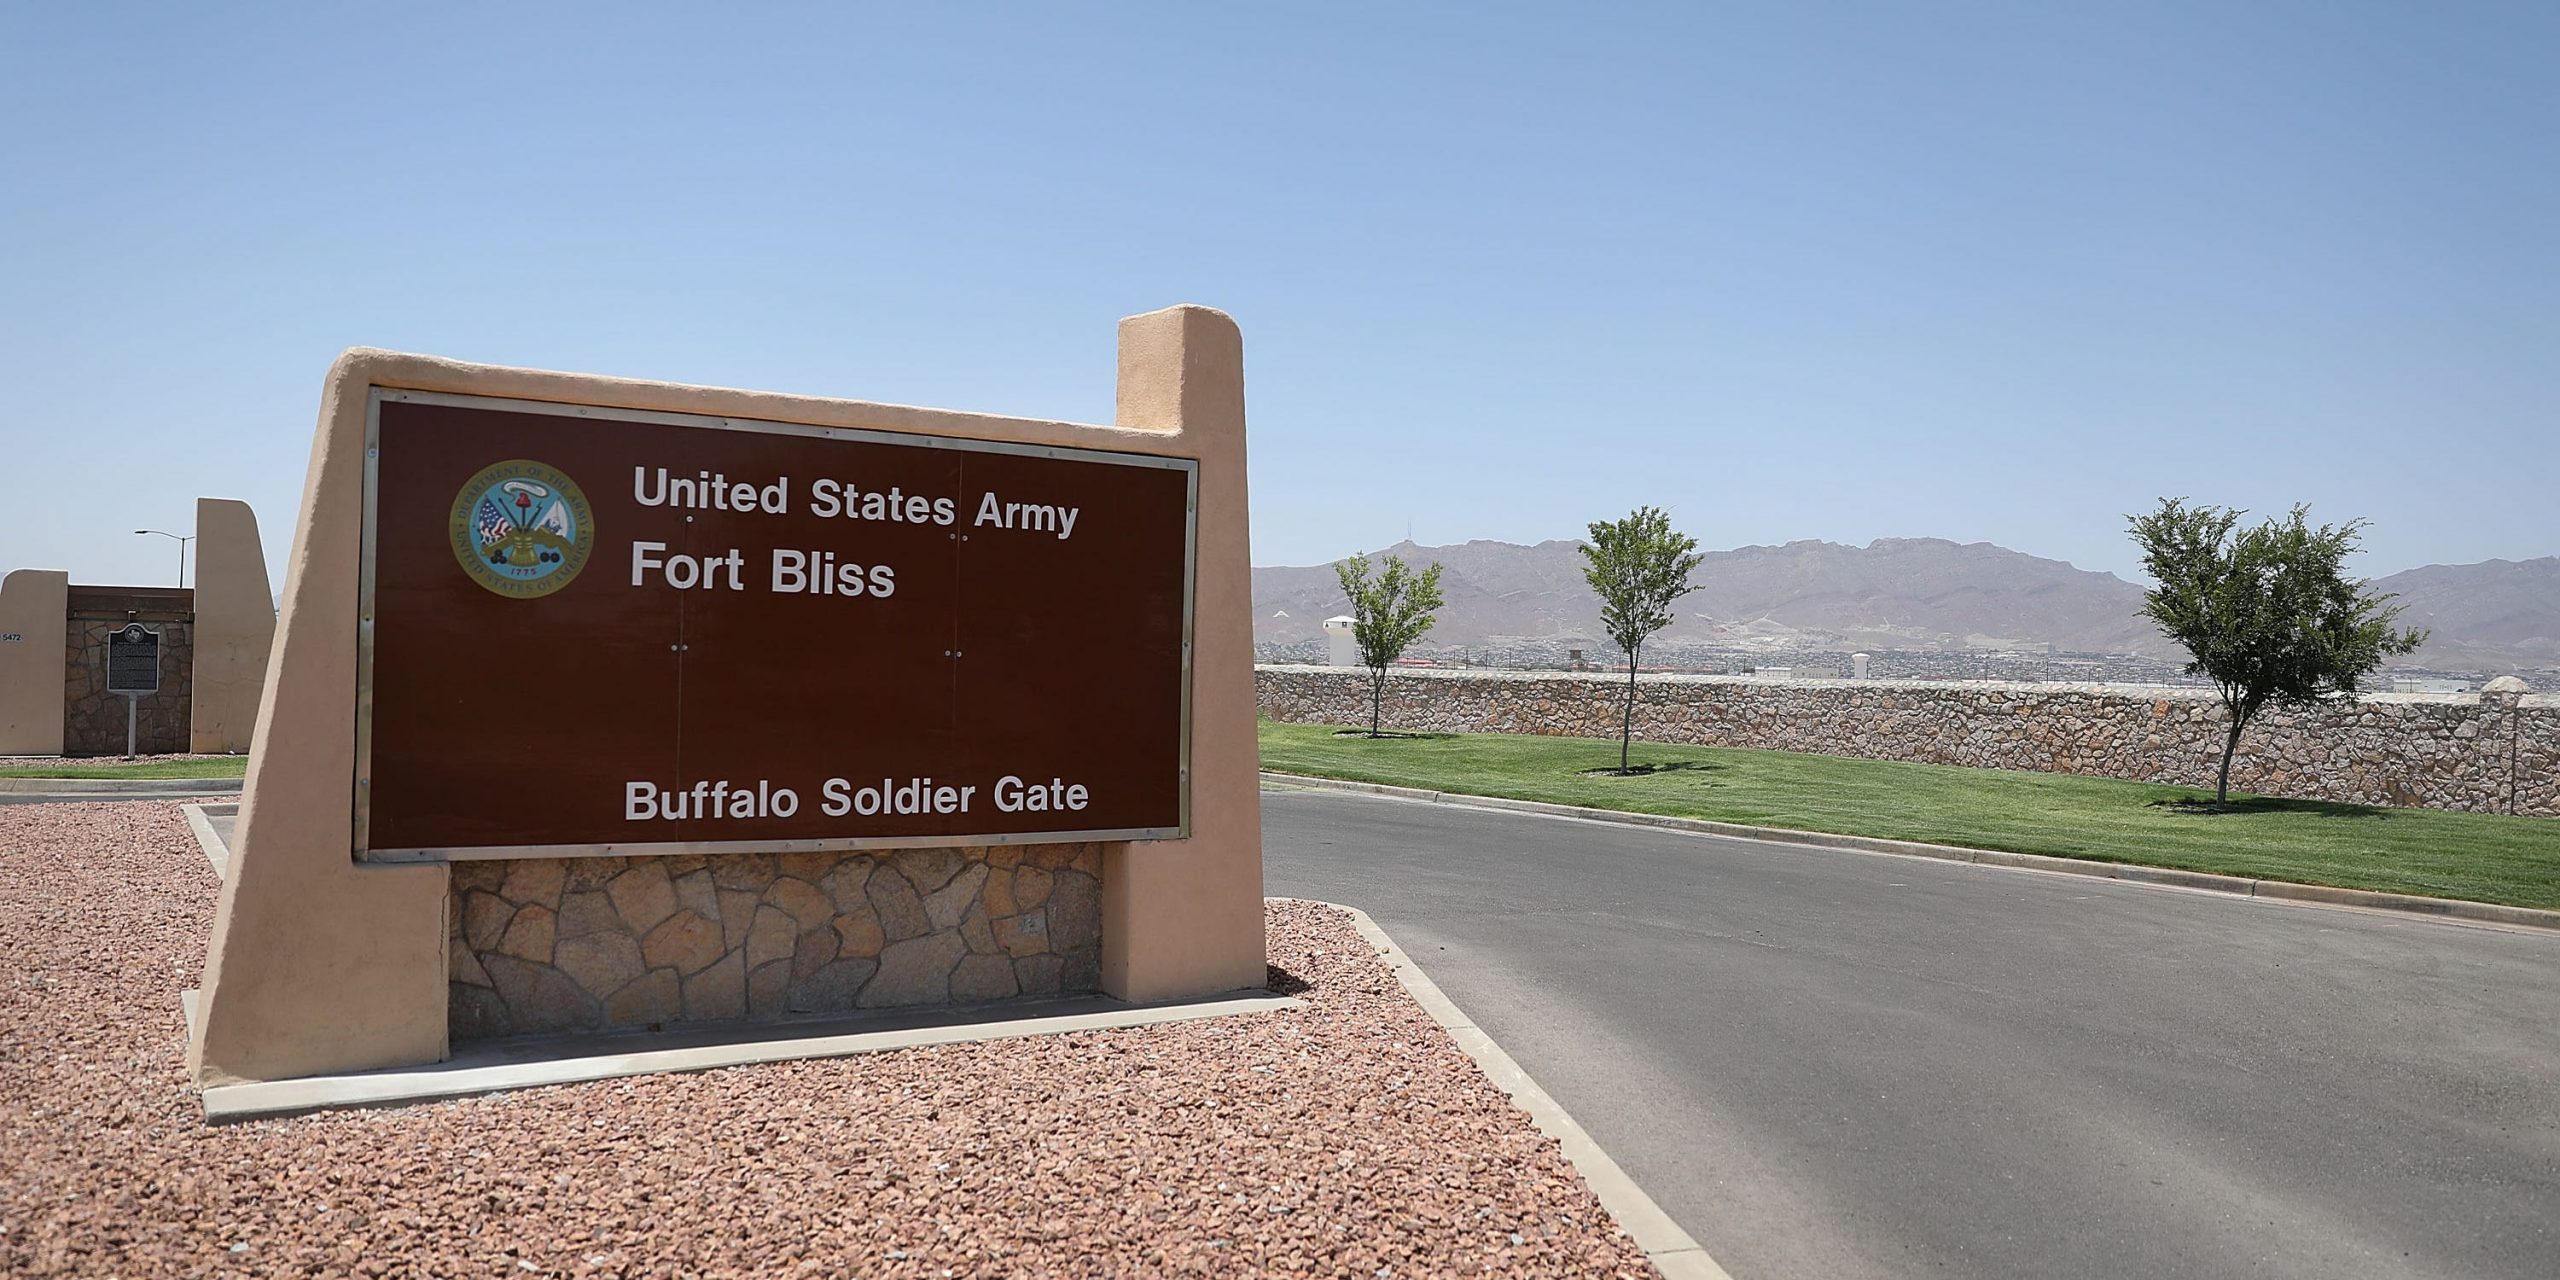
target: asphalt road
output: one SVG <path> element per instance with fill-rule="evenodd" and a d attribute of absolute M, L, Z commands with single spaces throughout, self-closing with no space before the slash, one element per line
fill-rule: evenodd
<path fill-rule="evenodd" d="M 1268 891 L 1364 908 L 1739 1280 L 1776 1277 L 2560 1276 L 2560 936 L 1918 859 L 1825 851 L 1319 791 L 1264 794 Z"/>

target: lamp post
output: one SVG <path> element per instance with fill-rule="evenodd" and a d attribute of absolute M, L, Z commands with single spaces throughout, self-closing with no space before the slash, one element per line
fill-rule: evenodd
<path fill-rule="evenodd" d="M 148 529 L 137 529 L 136 534 L 154 534 L 171 538 L 178 542 L 180 555 L 177 587 L 184 589 L 186 566 L 187 544 L 195 540 L 194 536 L 183 536 L 164 531 Z"/>

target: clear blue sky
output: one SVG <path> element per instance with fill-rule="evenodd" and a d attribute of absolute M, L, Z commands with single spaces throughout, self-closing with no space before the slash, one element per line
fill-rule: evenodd
<path fill-rule="evenodd" d="M 1183 300 L 1231 311 L 1247 335 L 1257 563 L 1310 563 L 1396 540 L 1553 539 L 1642 502 L 1664 505 L 1706 545 L 1930 535 L 1991 542 L 2132 575 L 2122 515 L 2161 496 L 2374 519 L 2363 571 L 2560 551 L 2560 5 L 2162 5 L 840 5 L 376 6 L 8 5 L 0 19 L 0 383 L 0 566 L 67 567 L 79 581 L 168 581 L 171 548 L 128 529 L 185 525 L 198 493 L 250 500 L 282 565 L 323 372 L 339 349 L 372 344 L 477 360 L 1107 421 L 1117 317 Z"/>

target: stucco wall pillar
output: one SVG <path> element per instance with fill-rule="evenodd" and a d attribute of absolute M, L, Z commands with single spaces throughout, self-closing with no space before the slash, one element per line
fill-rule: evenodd
<path fill-rule="evenodd" d="M 228 499 L 198 498 L 196 515 L 198 576 L 194 599 L 191 750 L 200 753 L 241 753 L 250 748 L 277 617 L 255 514 L 246 503 Z"/>
<path fill-rule="evenodd" d="M 1199 459 L 1191 747 L 1192 838 L 1109 846 L 1105 856 L 1102 971 L 1105 991 L 1128 1000 L 1155 1000 L 1256 986 L 1265 982 L 1257 729 L 1254 683 L 1242 343 L 1233 320 L 1214 310 L 1186 305 L 1132 317 L 1120 324 L 1116 423 L 1121 427 L 1181 434 L 1185 452 Z"/>
<path fill-rule="evenodd" d="M 356 352 L 340 358 L 327 381 L 287 574 L 283 611 L 258 706 L 247 780 L 203 974 L 198 1026 L 190 1041 L 190 1065 L 201 1081 L 262 1080 L 439 1061 L 446 1052 L 445 865 L 358 864 L 352 858 L 351 798 L 354 784 L 361 506 L 369 368 L 381 353 Z"/>
<path fill-rule="evenodd" d="M 0 660 L 0 755 L 58 755 L 64 742 L 65 665 L 62 652 L 68 605 L 68 574 L 59 570 L 18 569 L 0 579 L 0 638 Z"/>

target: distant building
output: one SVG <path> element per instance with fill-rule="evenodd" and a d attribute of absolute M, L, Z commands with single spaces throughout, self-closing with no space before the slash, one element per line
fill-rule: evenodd
<path fill-rule="evenodd" d="M 276 616 L 254 514 L 242 502 L 205 498 L 197 505 L 197 584 L 192 588 L 73 584 L 64 571 L 22 568 L 0 577 L 0 755 L 100 755 L 121 753 L 127 746 L 127 709 L 133 713 L 134 748 L 144 754 L 246 752 L 262 695 Z M 107 687 L 108 638 L 134 626 L 157 637 L 158 691 L 128 701 Z"/>
<path fill-rule="evenodd" d="M 1323 625 L 1328 644 L 1329 665 L 1339 667 L 1361 666 L 1355 634 L 1356 619 L 1349 616 L 1336 616 L 1326 619 Z"/>
<path fill-rule="evenodd" d="M 2393 677 L 2391 681 L 2391 692 L 2403 694 L 2458 694 L 2470 691 L 2472 687 L 2471 683 L 2463 680 L 2425 677 Z"/>

